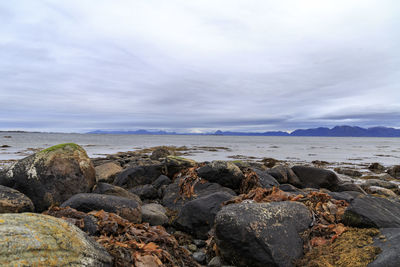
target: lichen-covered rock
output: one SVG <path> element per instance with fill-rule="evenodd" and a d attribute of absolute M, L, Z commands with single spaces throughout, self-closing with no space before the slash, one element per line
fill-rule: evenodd
<path fill-rule="evenodd" d="M 62 204 L 61 207 L 70 207 L 79 211 L 86 212 L 101 210 L 114 213 L 134 223 L 140 223 L 142 218 L 141 217 L 141 207 L 135 200 L 111 195 L 106 195 L 91 193 L 82 193 L 73 196 Z"/>
<path fill-rule="evenodd" d="M 237 191 L 240 187 L 243 179 L 244 179 L 244 175 L 238 166 L 231 162 L 223 161 L 214 161 L 198 169 L 198 176 L 207 180 L 210 182 L 214 182 L 226 187 L 230 188 Z"/>
<path fill-rule="evenodd" d="M 6 186 L 13 188 L 23 193 L 29 197 L 35 205 L 36 211 L 40 212 L 47 209 L 49 206 L 60 204 L 73 195 L 78 193 L 89 192 L 95 183 L 95 170 L 91 162 L 84 149 L 77 145 L 72 143 L 53 146 L 20 160 L 8 168 L 6 173 L 0 176 L 0 184 Z"/>
<path fill-rule="evenodd" d="M 385 228 L 380 230 L 381 234 L 375 238 L 373 245 L 379 247 L 382 251 L 376 258 L 373 262 L 368 265 L 368 267 L 379 267 L 383 266 L 388 267 L 398 267 L 400 263 L 400 249 L 399 245 L 400 241 L 400 228 Z"/>
<path fill-rule="evenodd" d="M 31 200 L 25 195 L 18 191 L 14 189 L 3 186 L 0 185 L 0 213 L 12 213 L 29 212 L 33 212 L 34 210 L 34 206 Z"/>
<path fill-rule="evenodd" d="M 91 239 L 77 227 L 61 219 L 45 215 L 29 213 L 21 214 L 0 214 L 0 265 L 3 266 L 112 266 L 112 257 L 105 250 L 105 249 Z"/>
<path fill-rule="evenodd" d="M 182 157 L 174 156 L 167 156 L 164 161 L 164 167 L 165 173 L 168 177 L 172 178 L 177 173 L 184 169 L 196 166 L 196 162 L 194 160 L 188 159 Z"/>
<path fill-rule="evenodd" d="M 96 177 L 96 181 L 99 182 L 105 182 L 112 183 L 114 180 L 117 174 L 121 172 L 123 170 L 121 166 L 116 164 L 112 162 L 108 162 L 108 163 L 103 164 L 95 167 Z"/>
<path fill-rule="evenodd" d="M 215 219 L 215 225 L 216 241 L 221 254 L 225 261 L 236 266 L 250 266 L 254 267 L 269 266 L 282 266 L 286 267 L 293 266 L 293 260 L 300 258 L 303 254 L 303 242 L 299 234 L 308 228 L 312 220 L 311 215 L 308 209 L 303 203 L 285 201 L 284 202 L 262 203 L 249 203 L 231 204 L 224 207 L 219 211 Z"/>
<path fill-rule="evenodd" d="M 139 196 L 120 187 L 106 183 L 100 183 L 102 182 L 98 183 L 97 183 L 93 189 L 93 193 L 101 194 L 110 195 L 132 199 L 136 201 L 142 206 L 142 202 Z"/>

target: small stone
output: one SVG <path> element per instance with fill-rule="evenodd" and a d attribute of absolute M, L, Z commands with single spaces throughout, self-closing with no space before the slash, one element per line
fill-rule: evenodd
<path fill-rule="evenodd" d="M 206 244 L 207 243 L 203 240 L 199 239 L 194 239 L 193 241 L 196 246 L 202 248 L 200 247 L 204 247 Z"/>
<path fill-rule="evenodd" d="M 189 244 L 188 247 L 189 250 L 194 252 L 195 251 L 197 250 L 197 246 L 193 244 Z"/>
<path fill-rule="evenodd" d="M 214 256 L 208 264 L 208 267 L 221 267 L 222 265 L 221 258 L 218 256 L 215 257 Z"/>
<path fill-rule="evenodd" d="M 201 264 L 205 263 L 206 257 L 205 253 L 203 252 L 194 252 L 193 255 L 192 255 L 195 260 Z"/>

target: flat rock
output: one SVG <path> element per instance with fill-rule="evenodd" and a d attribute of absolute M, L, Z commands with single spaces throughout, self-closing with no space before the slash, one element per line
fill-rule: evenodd
<path fill-rule="evenodd" d="M 45 210 L 52 205 L 58 205 L 77 193 L 89 192 L 95 184 L 95 170 L 91 161 L 82 147 L 72 143 L 53 146 L 20 160 L 8 168 L 7 172 L 0 176 L 0 184 L 9 187 L 16 189 L 30 198 L 34 204 L 36 211 L 40 212 Z"/>
<path fill-rule="evenodd" d="M 315 188 L 325 188 L 334 191 L 337 187 L 339 183 L 339 180 L 336 174 L 332 171 L 319 168 L 303 166 L 293 166 L 292 169 L 299 179 L 303 188 L 308 188 L 306 187 Z"/>
<path fill-rule="evenodd" d="M 303 256 L 303 242 L 299 234 L 308 228 L 312 220 L 311 215 L 306 206 L 301 203 L 285 201 L 283 202 L 261 203 L 249 203 L 231 204 L 224 207 L 218 212 L 215 221 L 215 225 L 216 241 L 223 259 L 229 263 L 239 267 L 244 266 L 260 267 L 263 266 L 293 266 L 292 261 Z"/>
<path fill-rule="evenodd" d="M 244 175 L 238 166 L 231 162 L 223 161 L 212 161 L 212 162 L 202 167 L 197 170 L 199 177 L 203 178 L 210 182 L 214 182 L 219 184 L 222 186 L 230 188 L 237 191 L 240 187 L 241 183 L 244 178 Z"/>
<path fill-rule="evenodd" d="M 367 188 L 366 187 L 366 191 L 370 194 L 376 194 L 381 195 L 387 197 L 391 197 L 396 198 L 397 196 L 398 195 L 389 189 L 377 186 L 371 186 Z"/>
<path fill-rule="evenodd" d="M 79 211 L 88 212 L 98 210 L 103 210 L 107 212 L 111 212 L 116 214 L 132 222 L 136 223 L 140 223 L 142 219 L 141 216 L 141 208 L 139 204 L 134 200 L 126 198 L 116 196 L 99 194 L 91 193 L 82 193 L 73 196 L 62 204 L 61 207 L 70 207 Z"/>
<path fill-rule="evenodd" d="M 146 204 L 141 207 L 142 216 L 142 220 L 143 222 L 147 222 L 151 225 L 155 226 L 156 225 L 163 225 L 167 223 L 168 223 L 168 218 L 166 215 L 166 210 L 162 205 L 154 203 L 149 203 L 151 204 Z"/>
<path fill-rule="evenodd" d="M 117 174 L 118 174 L 123 170 L 121 166 L 116 164 L 117 163 L 109 162 L 95 167 L 96 177 L 96 181 L 99 182 L 103 182 L 112 183 L 114 180 Z"/>
<path fill-rule="evenodd" d="M 360 196 L 351 201 L 344 214 L 343 221 L 346 225 L 357 227 L 389 228 L 400 228 L 400 204 L 389 200 L 384 198 L 369 196 Z"/>
<path fill-rule="evenodd" d="M 112 266 L 112 258 L 106 251 L 106 250 L 89 237 L 77 227 L 61 219 L 45 215 L 29 213 L 21 214 L 0 214 L 0 265 L 3 266 Z"/>
<path fill-rule="evenodd" d="M 398 267 L 400 262 L 400 249 L 399 245 L 400 241 L 400 228 L 386 228 L 380 229 L 381 235 L 383 235 L 385 239 L 377 237 L 375 238 L 373 246 L 381 247 L 382 251 L 373 262 L 368 265 L 368 267 L 379 267 L 383 266 L 388 267 Z"/>
<path fill-rule="evenodd" d="M 214 224 L 214 220 L 217 213 L 222 207 L 222 203 L 232 198 L 232 195 L 226 192 L 217 192 L 190 201 L 185 204 L 180 211 L 173 225 L 182 230 L 191 234 L 197 238 L 207 239 L 207 234 Z"/>
<path fill-rule="evenodd" d="M 368 179 L 362 184 L 361 185 L 361 186 L 364 190 L 369 187 L 372 186 L 377 186 L 389 189 L 393 189 L 398 188 L 398 184 L 397 186 L 396 184 L 391 182 L 378 179 Z"/>
<path fill-rule="evenodd" d="M 31 200 L 25 195 L 18 191 L 14 189 L 3 186 L 0 185 L 0 213 L 12 213 L 29 212 L 33 212 L 34 210 L 34 206 Z"/>

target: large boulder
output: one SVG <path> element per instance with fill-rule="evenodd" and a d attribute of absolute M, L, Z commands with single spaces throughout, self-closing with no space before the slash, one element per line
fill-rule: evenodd
<path fill-rule="evenodd" d="M 102 247 L 89 237 L 77 227 L 61 219 L 45 215 L 29 213 L 21 214 L 0 214 L 0 265 L 3 266 L 112 266 L 112 258 Z"/>
<path fill-rule="evenodd" d="M 381 235 L 375 238 L 373 246 L 379 247 L 382 251 L 373 262 L 368 265 L 368 267 L 383 267 L 381 266 L 390 267 L 398 267 L 400 262 L 400 249 L 399 245 L 400 241 L 400 228 L 383 228 L 385 229 L 380 229 Z"/>
<path fill-rule="evenodd" d="M 107 212 L 111 212 L 116 214 L 132 222 L 137 223 L 141 223 L 141 208 L 139 204 L 134 200 L 126 198 L 109 195 L 105 195 L 92 193 L 82 193 L 73 196 L 62 204 L 61 207 L 70 207 L 79 211 L 88 212 L 98 210 L 103 210 Z"/>
<path fill-rule="evenodd" d="M 29 212 L 33 212 L 34 210 L 34 206 L 31 200 L 25 195 L 18 191 L 14 189 L 3 186 L 0 185 L 0 213 L 12 213 Z"/>
<path fill-rule="evenodd" d="M 345 211 L 343 219 L 344 223 L 350 226 L 359 227 L 388 228 L 400 228 L 400 204 L 396 202 L 383 198 L 379 197 L 367 196 L 362 195 L 352 200 L 350 204 Z"/>
<path fill-rule="evenodd" d="M 129 191 L 134 194 L 138 195 L 140 198 L 144 200 L 153 199 L 159 198 L 158 190 L 152 185 L 150 184 L 145 184 L 147 185 L 142 185 L 136 186 L 130 189 Z"/>
<path fill-rule="evenodd" d="M 96 177 L 96 181 L 99 182 L 103 182 L 112 183 L 114 180 L 117 174 L 118 174 L 123 170 L 121 166 L 116 164 L 117 163 L 109 162 L 95 167 Z"/>
<path fill-rule="evenodd" d="M 172 155 L 171 154 L 170 150 L 166 147 L 160 147 L 156 149 L 151 153 L 150 159 L 155 160 L 159 160 L 160 158 L 164 158 L 170 155 Z"/>
<path fill-rule="evenodd" d="M 185 204 L 179 213 L 174 223 L 175 226 L 195 236 L 196 238 L 207 239 L 207 234 L 214 224 L 214 220 L 217 213 L 222 207 L 222 203 L 232 198 L 232 195 L 226 192 L 218 192 L 216 193 L 210 194 L 190 201 Z"/>
<path fill-rule="evenodd" d="M 212 162 L 202 167 L 197 170 L 199 177 L 206 179 L 210 182 L 214 182 L 226 187 L 230 188 L 234 190 L 238 190 L 239 189 L 243 179 L 244 179 L 244 175 L 238 166 L 231 162 L 223 161 L 212 161 Z"/>
<path fill-rule="evenodd" d="M 303 255 L 303 242 L 299 234 L 307 229 L 312 221 L 311 214 L 304 204 L 297 202 L 286 202 L 258 203 L 244 203 L 227 205 L 220 210 L 215 219 L 215 225 L 216 241 L 221 254 L 225 261 L 239 267 L 242 266 L 252 266 L 256 267 L 267 266 L 282 266 L 286 267 L 293 266 L 293 261 L 299 258 Z"/>
<path fill-rule="evenodd" d="M 180 194 L 180 189 L 179 184 L 182 178 L 177 179 L 165 189 L 164 194 L 162 201 L 162 204 L 169 209 L 176 211 L 178 211 L 182 208 L 185 203 L 193 199 L 204 196 L 214 193 L 219 192 L 226 192 L 234 197 L 237 194 L 233 190 L 222 186 L 216 183 L 204 182 L 205 183 L 199 182 L 194 186 L 194 195 L 189 198 Z"/>
<path fill-rule="evenodd" d="M 299 179 L 301 183 L 301 187 L 306 188 L 310 187 L 311 188 L 325 188 L 334 191 L 338 186 L 339 180 L 336 174 L 332 171 L 319 168 L 303 166 L 293 166 L 292 169 L 293 171 Z"/>
<path fill-rule="evenodd" d="M 141 210 L 142 212 L 142 220 L 143 222 L 147 222 L 151 225 L 163 225 L 167 223 L 168 222 L 168 218 L 166 214 L 166 210 L 162 205 L 154 203 L 149 203 L 151 204 L 147 204 L 143 205 Z"/>
<path fill-rule="evenodd" d="M 162 173 L 163 166 L 159 164 L 151 164 L 153 165 L 139 166 L 126 169 L 119 174 L 114 181 L 113 184 L 124 188 L 131 188 L 139 185 L 150 184 L 158 178 Z"/>
<path fill-rule="evenodd" d="M 40 212 L 47 209 L 50 205 L 57 205 L 63 202 L 73 195 L 84 192 L 89 192 L 95 184 L 95 170 L 91 162 L 84 149 L 77 145 L 72 143 L 53 146 L 20 160 L 11 166 L 4 175 L 0 175 L 0 184 L 13 188 L 28 196 L 35 205 L 36 211 Z"/>
<path fill-rule="evenodd" d="M 293 171 L 292 169 L 286 166 L 282 165 L 278 165 L 278 166 L 272 168 L 266 171 L 273 177 L 281 184 L 285 184 L 286 183 L 291 184 L 297 187 L 301 186 L 301 183 L 299 179 Z"/>
<path fill-rule="evenodd" d="M 139 196 L 120 187 L 106 183 L 100 183 L 102 182 L 98 183 L 97 183 L 93 189 L 93 193 L 101 194 L 110 195 L 132 199 L 136 201 L 137 201 L 141 206 L 142 202 Z"/>

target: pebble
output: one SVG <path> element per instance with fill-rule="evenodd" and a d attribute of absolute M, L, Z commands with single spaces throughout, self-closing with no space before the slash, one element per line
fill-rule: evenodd
<path fill-rule="evenodd" d="M 206 257 L 205 253 L 200 251 L 198 252 L 193 253 L 193 255 L 192 255 L 195 260 L 199 263 L 201 264 L 205 263 Z"/>

